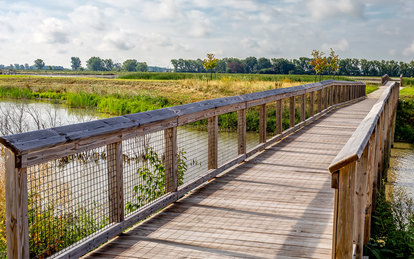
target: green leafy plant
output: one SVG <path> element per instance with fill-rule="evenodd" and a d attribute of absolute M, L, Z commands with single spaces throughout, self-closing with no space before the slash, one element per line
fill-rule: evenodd
<path fill-rule="evenodd" d="M 127 212 L 131 212 L 152 201 L 156 199 L 165 194 L 165 158 L 160 157 L 153 149 L 152 147 L 147 148 L 144 157 L 143 155 L 144 166 L 138 169 L 137 172 L 142 182 L 132 188 L 136 195 L 136 203 L 130 202 L 126 202 L 126 208 Z M 182 185 L 184 178 L 184 174 L 187 170 L 186 158 L 184 149 L 180 149 L 177 154 L 177 162 L 178 186 Z"/>
<path fill-rule="evenodd" d="M 381 190 L 377 198 L 376 209 L 373 215 L 373 222 L 371 232 L 371 238 L 365 248 L 365 253 L 376 258 L 414 258 L 414 204 L 413 200 L 405 190 L 401 188 L 396 188 L 388 201 L 385 196 L 385 191 Z"/>

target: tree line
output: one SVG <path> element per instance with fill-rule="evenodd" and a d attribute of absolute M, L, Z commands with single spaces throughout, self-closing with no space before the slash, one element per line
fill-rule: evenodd
<path fill-rule="evenodd" d="M 301 57 L 297 59 L 273 58 L 269 59 L 264 57 L 259 58 L 253 57 L 248 57 L 243 59 L 233 58 L 224 58 L 218 60 L 213 72 L 220 73 L 246 73 L 269 74 L 315 74 L 314 65 L 311 63 L 316 59 L 305 57 Z M 414 77 L 414 60 L 408 63 L 404 62 L 399 62 L 392 60 L 372 60 L 352 58 L 337 59 L 338 70 L 337 68 L 335 75 L 360 76 L 380 76 L 386 74 L 393 76 L 398 76 L 402 74 L 407 77 Z M 208 72 L 203 65 L 203 60 L 199 59 L 172 59 L 173 72 L 188 72 L 203 73 Z M 334 73 L 329 69 L 320 72 L 324 75 Z"/>

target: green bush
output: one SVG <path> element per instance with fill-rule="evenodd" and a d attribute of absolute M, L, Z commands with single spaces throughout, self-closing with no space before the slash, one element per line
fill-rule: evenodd
<path fill-rule="evenodd" d="M 364 250 L 365 254 L 376 258 L 414 258 L 414 206 L 413 199 L 401 188 L 396 188 L 389 200 L 386 199 L 384 189 L 381 190 L 377 198 L 376 208 L 372 216 L 373 218 L 371 229 L 371 238 Z"/>

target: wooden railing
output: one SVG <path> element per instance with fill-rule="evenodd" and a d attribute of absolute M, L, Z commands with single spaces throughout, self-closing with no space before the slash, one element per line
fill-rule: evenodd
<path fill-rule="evenodd" d="M 206 101 L 78 124 L 14 135 L 0 137 L 0 141 L 6 148 L 6 169 L 7 253 L 9 258 L 27 258 L 33 256 L 77 257 L 91 250 L 157 211 L 165 207 L 220 173 L 237 164 L 318 118 L 336 107 L 365 98 L 365 84 L 358 82 L 336 81 L 329 80 L 310 84 Z M 151 136 L 154 141 L 154 133 L 158 134 L 158 150 L 162 150 L 163 166 L 159 166 L 157 170 L 165 170 L 165 186 L 156 190 L 163 193 L 160 197 L 143 205 L 137 205 L 137 210 L 126 211 L 126 196 L 131 190 L 127 176 L 137 172 L 134 162 L 148 168 L 148 147 L 145 154 L 133 155 L 131 141 L 138 137 L 145 143 Z M 177 127 L 204 119 L 208 120 L 207 150 L 208 155 L 205 172 L 179 186 L 178 171 L 183 169 L 178 165 L 184 159 L 179 150 L 180 142 L 177 136 Z M 236 156 L 219 164 L 218 160 L 218 116 L 237 111 L 237 127 L 238 139 Z M 259 144 L 248 151 L 246 140 L 246 111 L 254 106 L 259 109 Z M 270 138 L 266 134 L 266 107 L 271 103 L 276 106 L 276 135 Z M 64 245 L 61 240 L 54 241 L 52 234 L 68 235 L 67 224 L 73 224 L 84 231 L 86 236 L 73 236 L 75 232 L 69 236 L 74 240 Z M 289 102 L 289 128 L 282 132 L 282 102 L 285 98 Z M 85 209 L 89 205 L 88 216 L 96 216 L 85 225 L 80 219 L 85 217 Z M 296 98 L 299 98 L 299 123 L 295 123 Z M 53 233 L 43 233 L 42 224 L 48 224 L 49 229 L 55 226 Z M 106 202 L 99 203 L 101 193 L 107 196 Z M 70 198 L 77 197 L 77 203 L 67 203 Z M 45 238 L 41 244 L 34 244 L 40 238 Z M 56 184 L 61 178 L 68 182 Z M 53 238 L 47 246 L 46 238 Z M 97 220 L 104 225 L 95 226 Z M 85 180 L 82 175 L 92 176 Z M 71 163 L 70 169 L 64 167 Z M 133 189 L 140 189 L 139 184 Z"/>
<path fill-rule="evenodd" d="M 382 173 L 385 169 L 390 150 L 393 140 L 399 93 L 399 82 L 393 82 L 387 75 L 383 77 L 383 82 L 387 87 L 369 113 L 364 119 L 352 136 L 331 164 L 329 169 L 332 174 L 332 188 L 335 188 L 335 199 L 333 233 L 333 258 L 362 258 L 363 246 L 369 241 L 370 233 L 371 214 L 375 205 L 376 195 L 381 184 Z"/>

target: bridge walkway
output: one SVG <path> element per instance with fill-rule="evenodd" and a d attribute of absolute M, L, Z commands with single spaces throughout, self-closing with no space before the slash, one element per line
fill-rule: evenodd
<path fill-rule="evenodd" d="M 376 101 L 382 91 L 382 87 L 366 99 L 351 105 L 332 111 L 318 120 L 286 138 L 230 171 L 217 177 L 206 185 L 194 191 L 147 220 L 85 256 L 91 258 L 219 258 L 233 257 L 254 258 L 331 258 L 334 191 L 330 185 L 331 180 L 328 167 Z"/>

